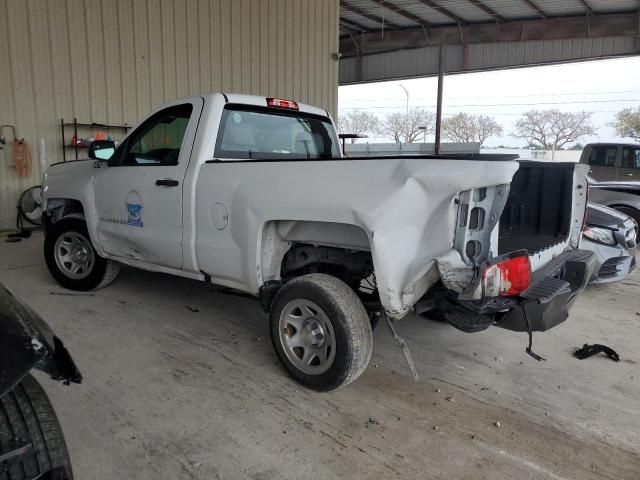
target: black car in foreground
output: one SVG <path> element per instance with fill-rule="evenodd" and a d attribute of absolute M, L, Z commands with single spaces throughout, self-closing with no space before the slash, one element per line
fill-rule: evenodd
<path fill-rule="evenodd" d="M 82 377 L 68 352 L 61 341 L 39 315 L 18 299 L 0 283 L 0 478 L 4 480 L 71 480 L 73 476 L 71 465 L 61 427 L 50 402 L 43 389 L 30 373 L 33 368 L 47 373 L 52 379 L 67 382 L 81 383 Z"/>

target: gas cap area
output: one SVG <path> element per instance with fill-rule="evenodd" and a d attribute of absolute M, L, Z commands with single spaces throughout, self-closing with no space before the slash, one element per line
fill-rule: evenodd
<path fill-rule="evenodd" d="M 212 205 L 210 212 L 210 221 L 213 227 L 218 230 L 222 230 L 226 228 L 228 224 L 228 213 L 227 209 L 222 203 L 216 203 Z"/>

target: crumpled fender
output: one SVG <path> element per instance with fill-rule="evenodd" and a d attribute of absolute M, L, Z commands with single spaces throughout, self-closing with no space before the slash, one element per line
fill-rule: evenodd
<path fill-rule="evenodd" d="M 458 206 L 455 201 L 460 192 L 481 187 L 508 184 L 519 167 L 517 162 L 449 161 L 441 160 L 433 162 L 426 162 L 423 167 L 409 170 L 407 162 L 400 162 L 394 172 L 395 180 L 402 179 L 401 183 L 375 211 L 368 215 L 360 215 L 360 219 L 370 233 L 372 253 L 381 303 L 389 316 L 397 319 L 405 315 L 412 307 L 441 277 L 447 287 L 462 291 L 471 279 L 474 270 L 463 262 L 458 252 L 453 249 Z"/>

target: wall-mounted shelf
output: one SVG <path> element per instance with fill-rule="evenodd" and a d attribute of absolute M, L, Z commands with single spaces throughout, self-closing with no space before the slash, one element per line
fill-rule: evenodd
<path fill-rule="evenodd" d="M 60 119 L 61 136 L 62 140 L 63 162 L 67 160 L 66 150 L 71 149 L 75 151 L 75 160 L 78 160 L 79 156 L 79 150 L 86 149 L 89 147 L 89 142 L 78 143 L 74 144 L 71 140 L 75 139 L 79 140 L 79 132 L 86 131 L 87 133 L 86 138 L 95 136 L 95 131 L 106 130 L 118 130 L 126 132 L 132 127 L 126 124 L 121 125 L 96 123 L 78 122 L 76 118 L 74 118 L 73 122 L 65 122 L 64 119 Z M 66 135 L 65 136 L 67 129 L 73 129 L 72 137 L 67 140 Z"/>

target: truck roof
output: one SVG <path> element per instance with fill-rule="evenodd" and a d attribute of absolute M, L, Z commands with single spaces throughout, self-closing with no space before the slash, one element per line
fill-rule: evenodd
<path fill-rule="evenodd" d="M 594 143 L 589 143 L 585 145 L 585 148 L 590 147 L 604 145 L 628 146 L 631 147 L 640 147 L 640 144 L 636 143 L 620 142 L 592 142 Z"/>
<path fill-rule="evenodd" d="M 222 92 L 218 93 L 214 93 L 203 96 L 206 98 L 212 98 L 218 95 L 223 95 L 227 103 L 231 103 L 247 105 L 253 105 L 263 107 L 267 107 L 267 98 L 274 98 L 263 96 L 233 93 L 225 93 Z M 295 101 L 298 105 L 299 112 L 314 114 L 329 117 L 329 113 L 325 110 L 314 106 L 298 102 L 296 99 L 285 99 Z"/>

